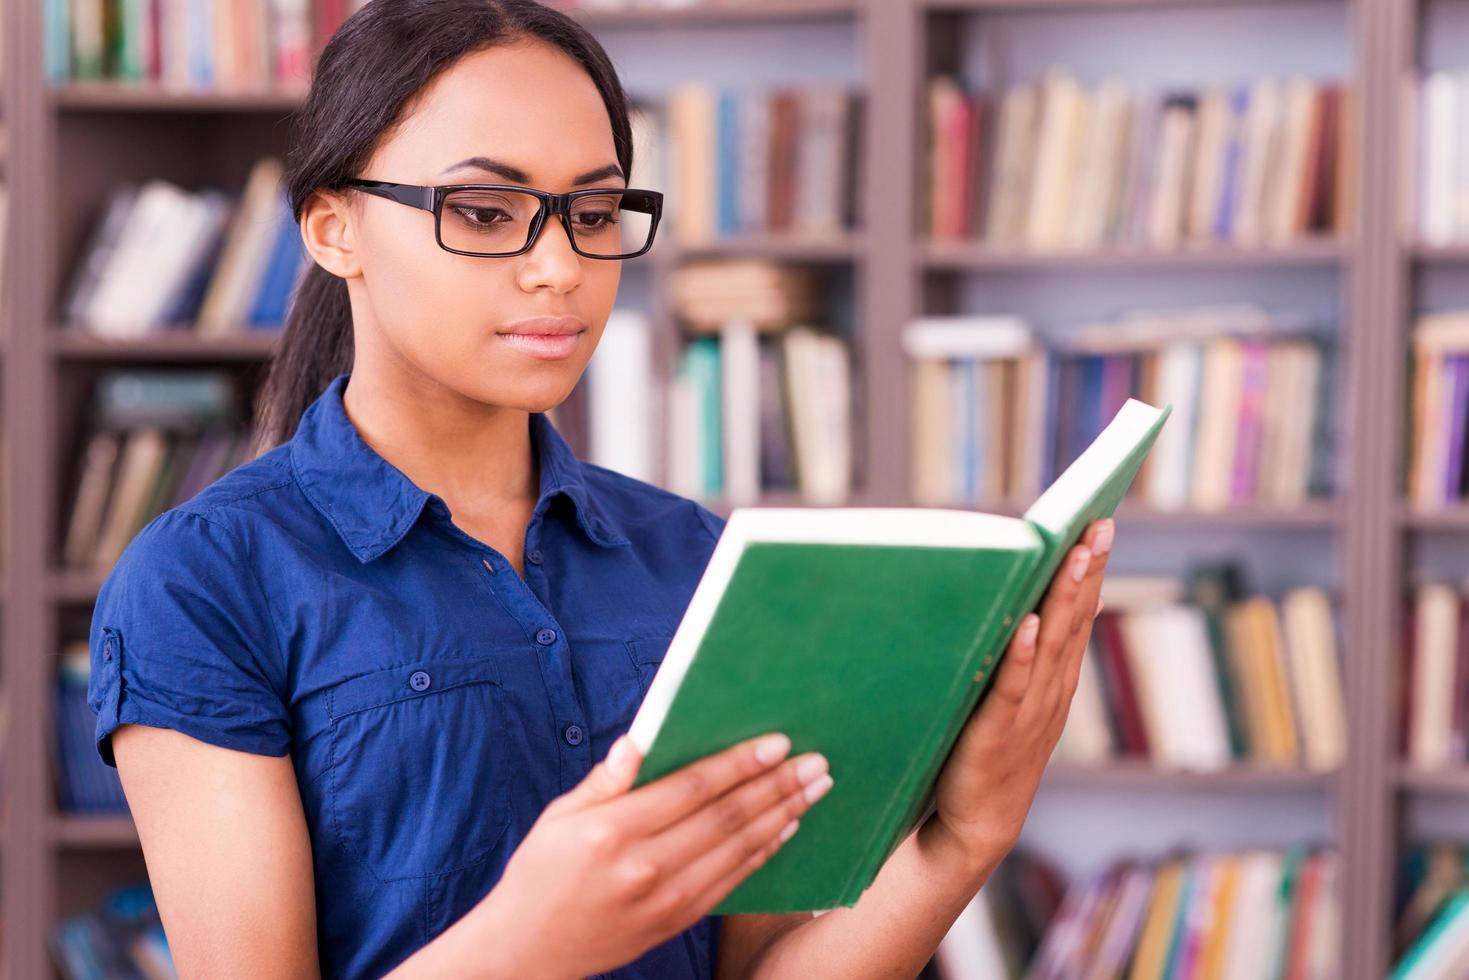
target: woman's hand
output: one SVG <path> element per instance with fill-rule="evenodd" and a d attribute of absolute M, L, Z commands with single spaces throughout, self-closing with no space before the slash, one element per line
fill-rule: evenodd
<path fill-rule="evenodd" d="M 621 965 L 694 925 L 795 833 L 798 819 L 832 786 L 825 758 L 813 752 L 785 760 L 791 743 L 785 735 L 773 734 L 743 742 L 629 792 L 642 761 L 635 747 L 625 735 L 579 784 L 547 805 L 510 859 L 499 882 L 471 914 L 481 916 L 502 962 L 513 963 L 514 977 L 581 977 Z"/>
<path fill-rule="evenodd" d="M 1100 588 L 1114 533 L 1111 519 L 1092 523 L 1082 543 L 1072 549 L 1054 577 L 1038 613 L 1024 617 L 980 706 L 968 720 L 936 784 L 935 812 L 919 831 L 923 843 L 966 862 L 978 875 L 986 873 L 1017 841 L 1040 780 L 1064 726 L 1095 616 L 1100 610 Z"/>

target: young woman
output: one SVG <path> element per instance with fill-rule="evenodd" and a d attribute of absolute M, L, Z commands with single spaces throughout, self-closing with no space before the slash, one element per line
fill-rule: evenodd
<path fill-rule="evenodd" d="M 93 616 L 93 697 L 100 755 L 120 771 L 175 959 L 183 977 L 512 977 L 517 978 L 912 977 L 1016 838 L 1066 714 L 1098 600 L 1112 524 L 1095 524 L 1016 635 L 992 692 L 968 724 L 939 783 L 936 813 L 895 852 L 858 906 L 825 914 L 708 916 L 716 903 L 779 848 L 835 779 L 817 752 L 790 757 L 789 739 L 769 732 L 633 791 L 639 759 L 624 734 L 719 535 L 723 522 L 697 503 L 576 459 L 542 413 L 564 399 L 588 363 L 615 301 L 622 257 L 644 249 L 657 222 L 658 194 L 626 187 L 633 157 L 625 95 L 601 46 L 570 18 L 529 0 L 397 0 L 369 4 L 343 26 L 323 52 L 290 158 L 288 190 L 313 266 L 302 283 L 261 403 L 267 450 L 142 530 L 104 585 Z"/>

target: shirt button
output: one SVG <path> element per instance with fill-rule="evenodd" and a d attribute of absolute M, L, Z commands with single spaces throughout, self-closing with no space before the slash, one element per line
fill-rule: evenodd
<path fill-rule="evenodd" d="M 534 565 L 541 565 L 543 561 L 543 556 L 541 551 L 537 549 L 532 549 L 526 554 L 527 559 Z"/>
<path fill-rule="evenodd" d="M 564 731 L 564 737 L 568 744 L 575 746 L 581 744 L 584 738 L 584 731 L 577 725 L 571 723 Z"/>
<path fill-rule="evenodd" d="M 547 628 L 543 628 L 536 633 L 536 641 L 542 645 L 551 645 L 556 641 L 557 635 L 554 630 Z"/>
<path fill-rule="evenodd" d="M 425 672 L 420 670 L 412 673 L 409 679 L 409 686 L 416 691 L 424 691 L 430 686 L 431 682 L 430 676 Z"/>

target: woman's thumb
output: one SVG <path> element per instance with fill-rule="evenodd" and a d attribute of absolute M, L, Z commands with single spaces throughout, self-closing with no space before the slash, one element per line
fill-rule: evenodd
<path fill-rule="evenodd" d="M 640 768 L 641 754 L 627 733 L 615 740 L 604 760 L 596 765 L 569 795 L 574 806 L 587 805 L 612 799 L 627 792 L 631 787 Z"/>

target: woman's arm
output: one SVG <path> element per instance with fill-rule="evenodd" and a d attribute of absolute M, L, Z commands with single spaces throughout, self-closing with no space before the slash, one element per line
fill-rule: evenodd
<path fill-rule="evenodd" d="M 319 978 L 312 859 L 309 837 L 291 759 L 222 748 L 169 729 L 127 723 L 113 733 L 115 759 L 138 832 L 170 950 L 181 978 Z M 395 978 L 513 977 L 511 965 L 494 963 L 495 945 L 486 941 L 490 924 L 476 908 L 415 953 L 390 974 Z"/>

